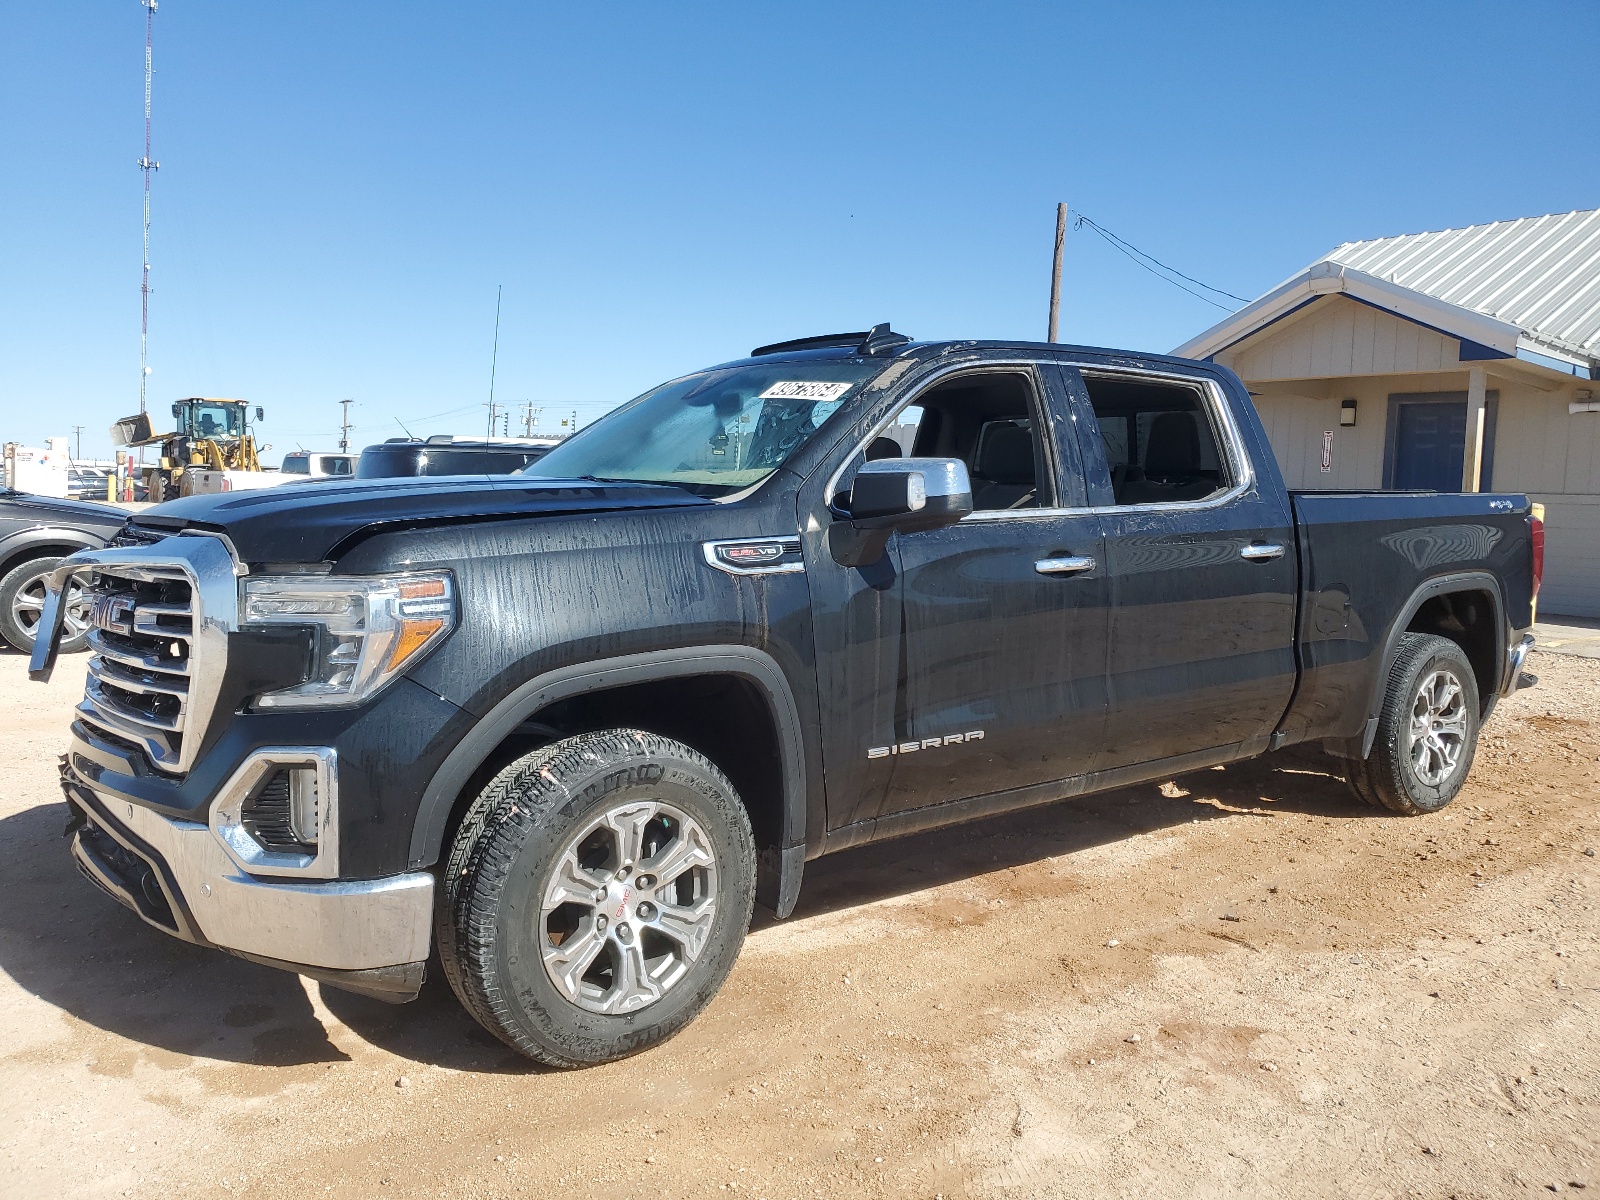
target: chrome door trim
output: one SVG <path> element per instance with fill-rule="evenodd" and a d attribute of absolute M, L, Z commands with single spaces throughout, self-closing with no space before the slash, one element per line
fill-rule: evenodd
<path fill-rule="evenodd" d="M 1220 385 L 1215 380 L 1177 372 L 1122 366 L 1110 367 L 1051 357 L 988 360 L 948 365 L 928 375 L 905 400 L 893 407 L 847 454 L 828 480 L 823 499 L 829 506 L 843 476 L 855 456 L 888 428 L 897 414 L 915 403 L 915 397 L 949 376 L 1000 368 L 1071 367 L 1083 375 L 1120 377 L 1137 376 L 1200 390 L 1221 431 L 1221 443 L 1235 482 L 1227 491 L 1206 499 L 1155 504 L 989 510 L 974 511 L 959 523 L 992 521 L 1012 518 L 1037 519 L 1106 514 L 1202 511 L 1230 504 L 1252 491 L 1256 482 L 1254 467 L 1244 448 L 1243 438 Z M 1043 407 L 1047 402 L 1036 375 L 1033 380 L 1036 398 Z"/>
<path fill-rule="evenodd" d="M 1071 556 L 1037 560 L 1034 565 L 1035 571 L 1040 574 L 1074 574 L 1086 571 L 1092 571 L 1098 563 L 1093 556 Z"/>
<path fill-rule="evenodd" d="M 1247 544 L 1240 549 L 1240 556 L 1246 560 L 1255 561 L 1269 561 L 1283 557 L 1286 548 L 1280 544 Z"/>

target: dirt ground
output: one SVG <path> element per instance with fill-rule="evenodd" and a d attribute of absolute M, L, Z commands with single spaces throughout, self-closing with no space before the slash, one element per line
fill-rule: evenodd
<path fill-rule="evenodd" d="M 27 683 L 21 655 L 0 655 L 0 972 L 0 1191 L 7 1196 L 666 1197 L 1511 1196 L 1579 1188 L 1600 1197 L 1600 869 L 1600 661 L 1536 654 L 1540 686 L 1505 703 L 1487 731 L 1470 784 L 1452 809 L 1428 819 L 1390 818 L 1360 807 L 1308 757 L 1289 754 L 842 854 L 809 866 L 801 909 L 789 922 L 759 921 L 726 989 L 695 1025 L 666 1046 L 624 1063 L 568 1075 L 533 1069 L 476 1028 L 437 981 L 413 1004 L 395 1009 L 163 937 L 98 893 L 68 865 L 54 769 L 83 662 L 70 659 L 49 687 Z"/>

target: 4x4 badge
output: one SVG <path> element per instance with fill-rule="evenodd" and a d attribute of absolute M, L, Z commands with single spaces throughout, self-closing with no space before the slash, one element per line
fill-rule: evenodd
<path fill-rule="evenodd" d="M 907 754 L 927 749 L 932 749 L 959 743 L 981 740 L 985 737 L 983 729 L 964 733 L 904 742 L 891 745 L 869 748 L 867 752 L 868 759 L 879 759 L 893 755 Z"/>

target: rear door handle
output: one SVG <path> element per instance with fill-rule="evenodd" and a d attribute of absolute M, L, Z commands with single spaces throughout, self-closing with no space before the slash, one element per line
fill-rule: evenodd
<path fill-rule="evenodd" d="M 1268 561 L 1282 557 L 1285 552 L 1285 546 L 1277 544 L 1250 544 L 1241 548 L 1240 554 L 1244 559 L 1252 561 Z"/>
<path fill-rule="evenodd" d="M 1074 574 L 1095 569 L 1096 559 L 1088 555 L 1080 557 L 1059 557 L 1037 560 L 1034 565 L 1036 572 L 1042 574 Z"/>

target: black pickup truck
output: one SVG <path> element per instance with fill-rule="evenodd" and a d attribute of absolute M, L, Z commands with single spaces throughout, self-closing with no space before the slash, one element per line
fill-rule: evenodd
<path fill-rule="evenodd" d="M 794 908 L 806 860 L 867 841 L 1246 758 L 1296 743 L 1321 743 L 1364 801 L 1406 814 L 1449 804 L 1469 771 L 1480 725 L 1523 676 L 1543 535 L 1522 495 L 1288 493 L 1240 380 L 1211 363 L 1056 345 L 983 342 L 915 343 L 881 325 L 871 332 L 791 341 L 661 384 L 565 442 L 520 475 L 338 484 L 182 499 L 136 515 L 107 549 L 76 554 L 53 573 L 54 595 L 76 577 L 91 596 L 91 659 L 62 771 L 82 872 L 165 932 L 376 996 L 411 999 L 433 952 L 462 1003 L 491 1031 L 534 1059 L 565 1067 L 613 1060 L 670 1036 L 705 1006 L 732 967 L 758 897 L 781 917 Z M 35 646 L 35 675 L 50 671 L 53 638 Z"/>

